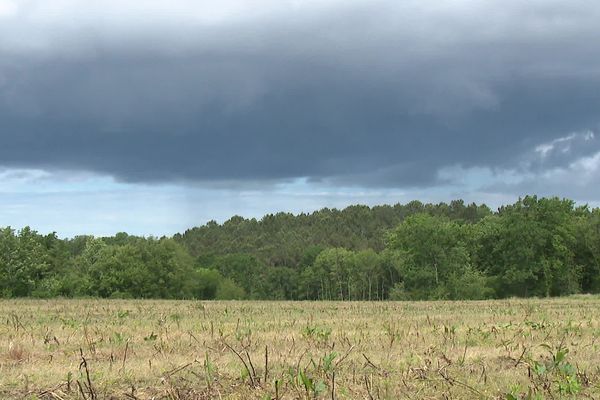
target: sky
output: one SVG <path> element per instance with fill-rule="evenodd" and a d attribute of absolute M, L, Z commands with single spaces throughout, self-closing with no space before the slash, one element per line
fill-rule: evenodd
<path fill-rule="evenodd" d="M 597 0 L 446 0 L 127 0 L 0 0 L 0 226 L 25 227 L 69 237 L 80 234 L 109 235 L 121 231 L 142 235 L 170 235 L 212 220 L 223 221 L 234 215 L 257 217 L 273 212 L 308 212 L 324 207 L 404 203 L 414 199 L 430 203 L 460 198 L 497 207 L 527 194 L 568 197 L 582 204 L 600 205 L 600 4 Z"/>

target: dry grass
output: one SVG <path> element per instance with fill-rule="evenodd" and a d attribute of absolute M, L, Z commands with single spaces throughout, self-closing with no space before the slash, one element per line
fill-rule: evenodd
<path fill-rule="evenodd" d="M 13 300 L 0 302 L 0 398 L 61 399 L 295 399 L 319 398 L 356 399 L 525 398 L 531 392 L 531 398 L 600 398 L 600 298 L 582 296 L 568 299 L 467 302 L 230 302 L 79 300 Z"/>

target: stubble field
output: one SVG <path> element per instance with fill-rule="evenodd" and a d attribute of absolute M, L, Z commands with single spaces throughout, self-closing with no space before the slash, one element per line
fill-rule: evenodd
<path fill-rule="evenodd" d="M 353 399 L 543 399 L 600 398 L 600 297 L 581 296 L 565 299 L 464 302 L 242 302 L 123 300 L 6 300 L 0 302 L 0 398 L 47 399 Z"/>

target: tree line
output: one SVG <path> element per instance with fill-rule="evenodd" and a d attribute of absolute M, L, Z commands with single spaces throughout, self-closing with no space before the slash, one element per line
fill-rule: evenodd
<path fill-rule="evenodd" d="M 340 210 L 326 208 L 312 213 L 295 215 L 287 213 L 270 214 L 259 220 L 236 216 L 221 224 L 213 221 L 172 237 L 148 238 L 119 233 L 111 237 L 79 236 L 62 240 L 55 233 L 42 235 L 27 227 L 17 231 L 8 227 L 0 230 L 0 297 L 97 297 L 110 298 L 360 300 L 476 299 L 537 296 L 541 297 L 600 292 L 600 209 L 576 205 L 571 199 L 527 197 L 493 211 L 484 205 L 466 204 L 462 200 L 428 205 L 417 201 L 389 206 L 353 206 Z"/>

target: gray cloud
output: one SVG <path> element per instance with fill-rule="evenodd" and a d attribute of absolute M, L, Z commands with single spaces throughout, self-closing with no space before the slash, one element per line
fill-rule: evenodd
<path fill-rule="evenodd" d="M 41 1 L 23 2 L 0 13 L 0 165 L 25 168 L 86 170 L 111 175 L 122 181 L 144 182 L 177 181 L 203 182 L 270 181 L 300 177 L 342 185 L 393 187 L 437 185 L 441 183 L 439 171 L 452 165 L 495 169 L 522 168 L 527 172 L 553 168 L 593 154 L 596 148 L 574 139 L 567 152 L 553 151 L 544 159 L 525 162 L 538 146 L 551 143 L 573 132 L 596 130 L 600 121 L 600 54 L 598 49 L 600 6 L 596 1 L 508 1 L 458 2 L 444 5 L 434 1 L 285 2 L 263 1 L 253 9 L 246 2 L 228 1 L 210 7 L 180 0 L 173 2 L 133 2 L 125 9 L 115 1 L 91 2 L 89 6 L 67 1 L 57 10 Z"/>

